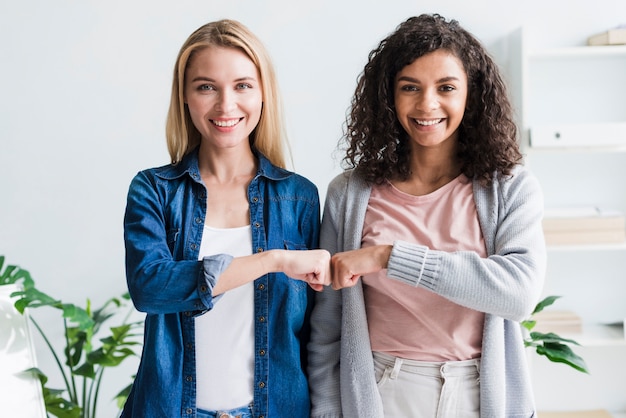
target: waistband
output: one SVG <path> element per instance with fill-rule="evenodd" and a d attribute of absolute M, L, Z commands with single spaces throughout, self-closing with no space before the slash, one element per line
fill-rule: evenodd
<path fill-rule="evenodd" d="M 480 373 L 480 358 L 458 361 L 433 362 L 399 358 L 380 352 L 373 352 L 373 356 L 375 360 L 387 366 L 392 367 L 397 371 L 399 370 L 416 373 L 434 376 L 450 375 L 471 375 Z"/>
<path fill-rule="evenodd" d="M 237 408 L 228 410 L 209 410 L 197 409 L 197 417 L 200 418 L 252 418 L 252 405 L 248 405 L 241 407 Z"/>

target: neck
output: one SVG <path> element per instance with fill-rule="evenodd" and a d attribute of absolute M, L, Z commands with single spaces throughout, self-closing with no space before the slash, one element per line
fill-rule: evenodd
<path fill-rule="evenodd" d="M 205 180 L 210 179 L 215 182 L 222 183 L 237 181 L 243 177 L 248 178 L 254 176 L 257 170 L 257 161 L 250 147 L 245 147 L 245 149 L 204 149 L 200 147 L 198 162 L 201 175 Z"/>
<path fill-rule="evenodd" d="M 448 152 L 441 152 L 441 150 L 431 149 L 423 149 L 418 152 L 412 152 L 411 167 L 411 173 L 406 180 L 393 181 L 394 186 L 406 193 L 417 195 L 423 195 L 431 193 L 456 178 L 461 174 L 460 163 Z"/>

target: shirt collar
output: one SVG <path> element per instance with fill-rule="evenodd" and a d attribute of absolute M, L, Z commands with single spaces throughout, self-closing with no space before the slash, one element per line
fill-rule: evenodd
<path fill-rule="evenodd" d="M 159 177 L 167 180 L 171 180 L 179 178 L 187 174 L 197 182 L 201 182 L 198 163 L 198 153 L 199 147 L 196 147 L 193 151 L 189 152 L 178 164 L 174 165 L 171 164 L 157 169 L 156 174 Z M 281 180 L 290 177 L 293 173 L 285 169 L 273 165 L 265 156 L 255 149 L 252 150 L 259 162 L 257 176 L 265 177 L 271 180 Z"/>

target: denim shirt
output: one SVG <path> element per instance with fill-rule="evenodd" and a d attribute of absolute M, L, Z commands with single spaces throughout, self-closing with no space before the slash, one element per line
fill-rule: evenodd
<path fill-rule="evenodd" d="M 124 221 L 127 284 L 135 307 L 146 314 L 142 357 L 132 389 L 121 417 L 187 418 L 196 417 L 195 317 L 208 312 L 221 297 L 211 295 L 221 273 L 228 267 L 233 257 L 225 254 L 213 255 L 198 261 L 206 210 L 207 191 L 200 178 L 197 150 L 185 157 L 179 164 L 150 169 L 138 173 L 130 184 Z M 254 280 L 255 348 L 253 416 L 257 418 L 278 417 L 309 417 L 310 404 L 306 371 L 306 346 L 309 336 L 309 317 L 313 301 L 313 292 L 305 282 L 289 278 L 282 273 L 271 273 Z M 274 166 L 263 155 L 257 154 L 259 168 L 247 191 L 250 213 L 253 253 L 271 249 L 318 249 L 320 215 L 318 189 L 305 178 Z"/>

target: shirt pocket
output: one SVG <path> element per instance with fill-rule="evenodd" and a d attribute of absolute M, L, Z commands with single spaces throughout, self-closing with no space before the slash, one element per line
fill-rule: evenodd
<path fill-rule="evenodd" d="M 306 245 L 307 244 L 301 243 L 299 244 L 289 240 L 283 240 L 284 248 L 284 249 L 289 250 L 306 250 L 308 249 Z"/>
<path fill-rule="evenodd" d="M 301 280 L 293 279 L 285 275 L 287 279 L 287 283 L 290 289 L 292 289 L 298 292 L 302 292 L 307 290 L 308 286 L 306 282 Z M 302 243 L 297 243 L 293 241 L 287 240 L 283 240 L 283 246 L 285 250 L 299 251 L 303 251 L 308 250 L 306 244 Z"/>

